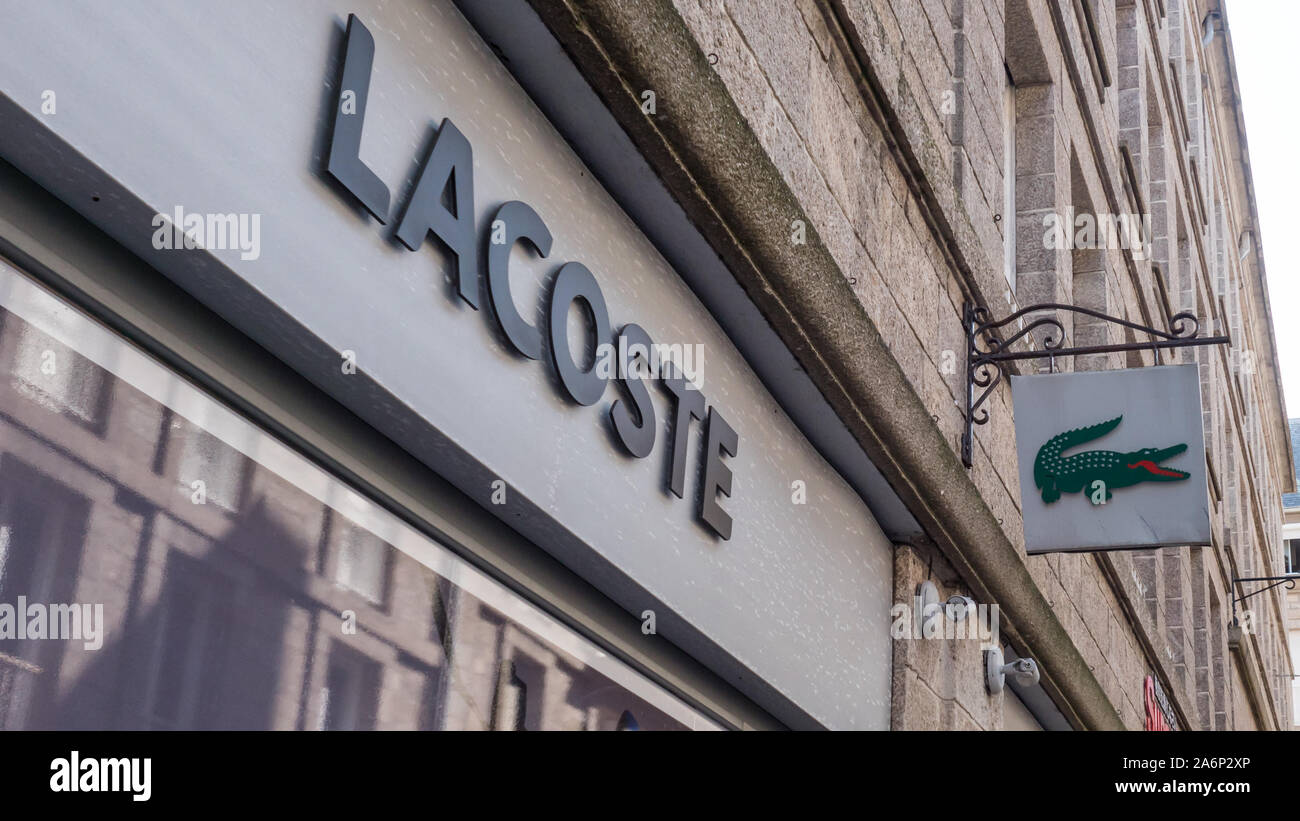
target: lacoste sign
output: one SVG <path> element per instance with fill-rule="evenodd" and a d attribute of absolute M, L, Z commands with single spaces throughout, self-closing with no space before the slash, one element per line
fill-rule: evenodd
<path fill-rule="evenodd" d="M 541 322 L 533 322 L 515 306 L 509 270 L 512 248 L 532 249 L 541 259 L 549 256 L 554 238 L 542 216 L 524 201 L 500 203 L 492 217 L 476 220 L 473 145 L 447 116 L 426 151 L 413 188 L 394 214 L 390 187 L 359 156 L 376 45 L 371 34 L 356 16 L 349 14 L 326 166 L 327 173 L 382 226 L 396 219 L 392 237 L 415 253 L 430 235 L 455 257 L 456 296 L 470 309 L 478 311 L 484 302 L 504 341 L 521 360 L 547 361 L 559 388 L 575 406 L 595 406 L 606 393 L 609 381 L 619 382 L 626 398 L 613 401 L 606 418 L 611 433 L 631 458 L 645 459 L 654 451 L 658 427 L 648 385 L 656 383 L 672 403 L 672 434 L 664 445 L 670 458 L 664 489 L 684 500 L 690 422 L 703 424 L 704 452 L 698 459 L 698 521 L 723 540 L 731 539 L 733 520 L 719 500 L 732 495 L 733 475 L 725 459 L 738 453 L 739 436 L 715 405 L 677 367 L 663 367 L 653 356 L 659 348 L 646 330 L 631 322 L 616 330 L 596 274 L 576 259 L 555 266 Z M 601 357 L 585 368 L 574 360 L 566 317 L 575 303 L 586 316 L 593 348 L 629 351 L 638 364 L 613 381 L 600 369 Z"/>
<path fill-rule="evenodd" d="M 1026 550 L 1028 554 L 1207 544 L 1211 541 L 1198 372 L 1195 364 L 1122 370 L 1011 377 Z"/>
<path fill-rule="evenodd" d="M 1034 462 L 1034 481 L 1046 505 L 1058 500 L 1062 493 L 1089 492 L 1093 504 L 1103 504 L 1111 499 L 1113 489 L 1127 487 L 1146 481 L 1181 481 L 1190 478 L 1189 472 L 1159 466 L 1159 462 L 1186 451 L 1186 444 L 1179 444 L 1166 448 L 1147 448 L 1123 453 L 1110 450 L 1090 450 L 1063 457 L 1064 451 L 1102 437 L 1114 430 L 1124 418 L 1120 416 L 1089 427 L 1071 430 L 1053 437 L 1039 449 Z"/>

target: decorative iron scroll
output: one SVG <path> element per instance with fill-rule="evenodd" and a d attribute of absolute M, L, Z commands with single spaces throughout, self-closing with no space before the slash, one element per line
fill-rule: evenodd
<path fill-rule="evenodd" d="M 993 320 L 987 308 L 966 303 L 962 308 L 967 347 L 967 382 L 965 427 L 962 442 L 962 462 L 969 469 L 972 465 L 973 426 L 988 423 L 990 413 L 983 405 L 1002 380 L 1005 362 L 1030 359 L 1054 359 L 1082 355 L 1196 346 L 1231 343 L 1228 336 L 1199 337 L 1199 320 L 1191 312 L 1179 312 L 1172 317 L 1169 331 L 1149 327 L 1084 307 L 1058 303 L 1044 303 L 1028 306 L 1000 320 Z M 1046 311 L 1067 311 L 1088 316 L 1146 334 L 1150 337 L 1149 341 L 1072 347 L 1062 347 L 1065 337 L 1065 327 L 1055 315 L 1036 317 L 1005 339 L 1001 330 L 1030 315 Z M 1037 329 L 1044 327 L 1054 328 L 1056 332 L 1044 338 L 1041 349 L 1013 351 L 1011 347 Z"/>

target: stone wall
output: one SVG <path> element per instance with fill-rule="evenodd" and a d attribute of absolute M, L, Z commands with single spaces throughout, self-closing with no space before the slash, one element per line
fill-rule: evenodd
<path fill-rule="evenodd" d="M 1255 597 L 1239 652 L 1230 653 L 1231 577 L 1270 574 L 1280 569 L 1279 494 L 1290 463 L 1259 251 L 1239 259 L 1237 238 L 1255 224 L 1248 167 L 1238 162 L 1240 114 L 1228 92 L 1236 81 L 1221 38 L 1202 45 L 1200 22 L 1215 3 L 1148 0 L 1088 4 L 1092 19 L 1073 3 L 1036 0 L 673 0 L 674 6 L 836 262 L 915 392 L 955 453 L 962 433 L 965 381 L 961 305 L 973 296 L 998 316 L 1038 302 L 1070 302 L 1163 328 L 1170 312 L 1191 311 L 1205 332 L 1228 332 L 1233 346 L 1163 352 L 1159 361 L 1200 363 L 1215 534 L 1213 546 L 1123 553 L 1023 557 L 1012 409 L 1005 384 L 990 397 L 988 424 L 977 428 L 971 478 L 1126 726 L 1143 727 L 1143 677 L 1156 674 L 1188 728 L 1289 727 L 1285 625 L 1280 594 Z M 1002 699 L 983 690 L 979 642 L 900 640 L 895 651 L 895 728 L 999 728 Z M 1122 248 L 1080 250 L 1046 247 L 1044 217 L 1071 214 L 1150 214 L 1150 252 Z M 920 580 L 934 579 L 944 596 L 973 589 L 938 549 L 900 545 L 895 566 L 896 601 L 909 603 Z M 1081 344 L 1132 341 L 1120 328 L 1061 316 L 1068 340 Z M 1057 368 L 1099 369 L 1153 364 L 1151 352 L 1082 357 Z M 1014 233 L 1014 286 L 1003 262 Z M 1014 214 L 1004 191 L 1008 175 L 1014 175 Z M 1014 131 L 1014 168 L 1006 167 L 1007 142 Z"/>

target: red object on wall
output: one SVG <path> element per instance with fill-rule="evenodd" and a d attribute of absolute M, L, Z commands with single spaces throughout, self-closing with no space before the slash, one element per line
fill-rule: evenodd
<path fill-rule="evenodd" d="M 1173 731 L 1174 728 L 1167 716 L 1163 696 L 1153 676 L 1147 675 L 1144 682 L 1144 698 L 1146 718 L 1144 727 L 1148 731 Z"/>

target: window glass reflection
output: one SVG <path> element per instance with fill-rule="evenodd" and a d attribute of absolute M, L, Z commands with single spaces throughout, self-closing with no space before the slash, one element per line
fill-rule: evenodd
<path fill-rule="evenodd" d="M 672 729 L 715 726 L 659 687 L 328 475 L 28 280 L 0 264 L 0 729 L 54 729 Z"/>
<path fill-rule="evenodd" d="M 51 411 L 66 413 L 85 424 L 95 425 L 103 411 L 104 385 L 103 372 L 49 336 L 28 327 L 19 330 L 15 335 L 14 348 L 13 386 L 22 394 L 36 401 Z M 72 320 L 71 314 L 63 313 L 56 318 L 64 324 Z"/>

